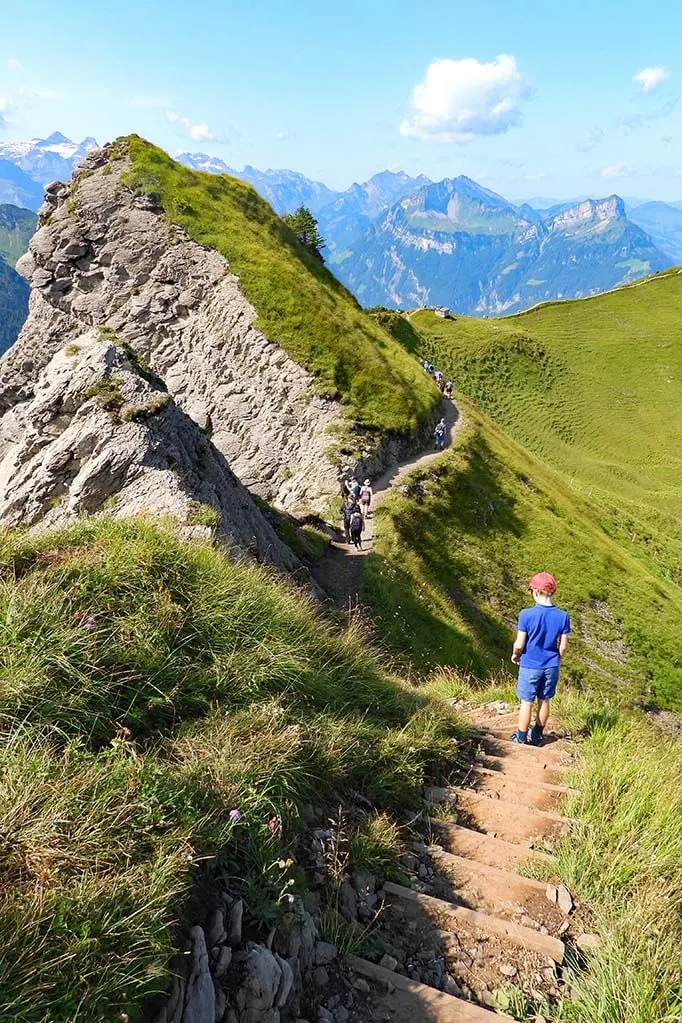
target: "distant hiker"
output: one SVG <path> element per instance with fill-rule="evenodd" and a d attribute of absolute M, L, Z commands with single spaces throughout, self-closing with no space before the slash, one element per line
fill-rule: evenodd
<path fill-rule="evenodd" d="M 358 481 L 354 479 L 346 481 L 345 486 L 348 494 L 357 502 L 359 498 L 361 487 Z"/>
<path fill-rule="evenodd" d="M 444 391 L 445 395 L 448 399 L 452 399 L 453 383 L 449 380 L 445 385 Z"/>
<path fill-rule="evenodd" d="M 540 572 L 530 580 L 528 588 L 535 601 L 535 606 L 521 610 L 518 622 L 518 630 L 511 657 L 512 662 L 520 667 L 516 694 L 520 701 L 518 727 L 511 737 L 512 742 L 539 746 L 549 717 L 550 701 L 555 694 L 559 675 L 561 659 L 566 651 L 571 627 L 568 613 L 554 606 L 552 596 L 556 590 L 556 581 L 550 573 Z M 538 704 L 535 722 L 529 736 L 528 731 L 535 699 Z"/>
<path fill-rule="evenodd" d="M 349 495 L 347 499 L 344 503 L 342 511 L 343 525 L 346 543 L 350 543 L 350 522 L 353 512 L 358 511 L 359 507 L 357 503 L 353 497 Z"/>
<path fill-rule="evenodd" d="M 437 370 L 435 373 L 435 380 L 438 387 L 442 391 L 444 379 L 441 371 Z"/>
<path fill-rule="evenodd" d="M 447 428 L 446 423 L 443 417 L 438 424 L 434 432 L 435 445 L 435 449 L 443 452 L 445 443 Z"/>
<path fill-rule="evenodd" d="M 369 479 L 366 479 L 360 491 L 359 499 L 360 501 L 360 508 L 365 519 L 369 515 L 369 510 L 373 495 L 371 484 Z"/>
<path fill-rule="evenodd" d="M 364 526 L 364 520 L 360 509 L 356 507 L 350 517 L 349 529 L 350 533 L 350 539 L 356 548 L 360 550 L 362 543 L 362 534 Z"/>

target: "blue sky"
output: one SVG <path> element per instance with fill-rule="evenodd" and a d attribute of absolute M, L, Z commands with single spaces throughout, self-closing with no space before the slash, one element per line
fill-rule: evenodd
<path fill-rule="evenodd" d="M 100 142 L 134 130 L 174 153 L 183 150 L 215 153 L 233 166 L 289 167 L 341 189 L 386 167 L 440 178 L 463 173 L 510 197 L 620 194 L 674 200 L 682 200 L 682 4 L 677 0 L 570 0 L 490 0 L 479 4 L 454 0 L 347 0 L 343 3 L 302 0 L 203 1 L 117 0 L 117 4 L 72 1 L 66 10 L 50 0 L 26 0 L 3 13 L 0 52 L 0 141 L 16 140 L 60 130 L 75 140 L 93 134 Z"/>

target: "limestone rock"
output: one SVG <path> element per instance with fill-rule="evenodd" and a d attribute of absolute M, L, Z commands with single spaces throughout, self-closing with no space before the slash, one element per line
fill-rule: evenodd
<path fill-rule="evenodd" d="M 600 948 L 601 942 L 598 935 L 586 933 L 578 935 L 575 942 L 576 945 L 581 951 L 586 952 L 596 951 Z"/>
<path fill-rule="evenodd" d="M 0 420 L 0 523 L 7 526 L 24 525 L 45 527 L 65 523 L 76 516 L 107 510 L 119 518 L 144 513 L 173 516 L 198 535 L 210 535 L 213 527 L 239 558 L 246 553 L 290 569 L 298 563 L 290 550 L 282 544 L 218 450 L 166 392 L 162 382 L 139 367 L 130 355 L 104 333 L 92 328 L 58 349 L 37 375 L 31 392 L 13 393 L 14 402 Z"/>
<path fill-rule="evenodd" d="M 182 1016 L 182 1023 L 215 1023 L 215 990 L 209 970 L 208 956 L 203 929 L 197 926 L 190 929 L 190 938 L 192 943 L 191 958 L 191 968 L 185 991 L 184 1006 Z"/>
<path fill-rule="evenodd" d="M 573 900 L 570 892 L 564 884 L 557 887 L 557 904 L 563 913 L 568 914 L 573 910 Z"/>
<path fill-rule="evenodd" d="M 325 966 L 332 962 L 336 957 L 337 953 L 336 946 L 328 942 L 322 941 L 318 941 L 315 947 L 315 962 L 317 966 Z"/>
<path fill-rule="evenodd" d="M 325 456 L 335 439 L 329 429 L 343 422 L 339 403 L 314 394 L 314 377 L 253 326 L 258 314 L 240 289 L 239 281 L 222 255 L 191 240 L 179 227 L 171 224 L 156 204 L 124 187 L 120 177 L 130 168 L 127 159 L 109 160 L 107 147 L 92 152 L 82 163 L 71 189 L 56 189 L 46 197 L 39 228 L 19 268 L 35 289 L 28 316 L 10 364 L 0 374 L 0 410 L 5 392 L 23 386 L 17 378 L 29 370 L 25 386 L 32 387 L 41 369 L 72 336 L 93 325 L 110 325 L 165 381 L 176 402 L 203 430 L 210 430 L 217 447 L 246 486 L 287 509 L 306 504 L 320 507 L 339 492 L 339 469 Z M 43 326 L 50 318 L 56 330 L 46 333 Z"/>
<path fill-rule="evenodd" d="M 282 981 L 282 970 L 275 956 L 265 946 L 253 944 L 248 951 L 245 962 L 242 984 L 238 994 L 238 1000 L 241 1008 L 240 1023 L 279 1023 L 279 1013 L 275 1006 Z"/>

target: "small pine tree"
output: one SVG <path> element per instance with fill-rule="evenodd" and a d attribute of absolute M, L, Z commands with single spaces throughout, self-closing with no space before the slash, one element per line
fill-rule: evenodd
<path fill-rule="evenodd" d="M 317 221 L 308 208 L 302 205 L 294 213 L 286 214 L 283 219 L 294 232 L 301 243 L 321 259 L 321 250 L 326 244 L 320 234 Z"/>

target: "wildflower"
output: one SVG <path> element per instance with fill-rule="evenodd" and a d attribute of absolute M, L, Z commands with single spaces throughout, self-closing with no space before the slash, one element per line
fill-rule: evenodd
<path fill-rule="evenodd" d="M 90 615 L 84 622 L 84 626 L 86 630 L 91 631 L 95 625 L 95 621 L 94 616 Z"/>
<path fill-rule="evenodd" d="M 453 737 L 450 740 L 453 745 L 457 745 L 459 744 L 459 740 L 457 738 Z"/>
<path fill-rule="evenodd" d="M 240 810 L 235 808 L 235 809 L 230 810 L 229 815 L 229 819 L 234 822 L 238 822 L 241 818 L 242 815 Z"/>
<path fill-rule="evenodd" d="M 280 827 L 279 822 L 277 818 L 273 816 L 267 821 L 267 826 L 270 832 L 274 833 L 278 832 Z"/>

